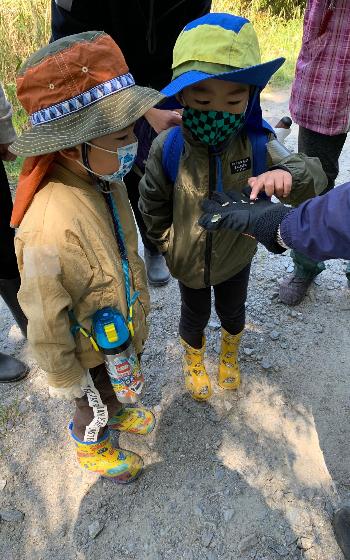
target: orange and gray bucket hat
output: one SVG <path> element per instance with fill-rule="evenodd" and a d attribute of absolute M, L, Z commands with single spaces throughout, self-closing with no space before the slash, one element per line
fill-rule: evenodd
<path fill-rule="evenodd" d="M 153 89 L 137 86 L 120 49 L 110 36 L 103 32 L 91 31 L 62 38 L 34 53 L 22 66 L 17 77 L 17 97 L 30 117 L 30 127 L 12 144 L 11 149 L 15 154 L 26 157 L 50 153 L 80 144 L 86 141 L 121 130 L 134 122 L 165 97 Z"/>
<path fill-rule="evenodd" d="M 18 227 L 33 198 L 55 158 L 55 153 L 66 148 L 74 147 L 87 141 L 122 130 L 132 124 L 149 110 L 164 99 L 163 95 L 153 89 L 137 86 L 120 49 L 110 36 L 102 32 L 92 31 L 61 38 L 35 53 L 22 65 L 17 78 L 17 96 L 29 116 L 29 126 L 10 147 L 11 152 L 26 158 L 19 179 L 11 221 L 12 227 Z"/>

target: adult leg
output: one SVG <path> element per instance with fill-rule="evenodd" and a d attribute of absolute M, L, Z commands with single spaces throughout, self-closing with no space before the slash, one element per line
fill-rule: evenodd
<path fill-rule="evenodd" d="M 327 176 L 328 180 L 328 185 L 323 194 L 334 188 L 335 180 L 339 172 L 339 158 L 346 138 L 346 134 L 341 134 L 333 136 L 324 135 L 299 126 L 298 151 L 306 154 L 311 157 L 318 157 Z M 281 301 L 288 305 L 296 305 L 302 301 L 305 296 L 310 285 L 315 277 L 326 268 L 323 262 L 318 262 L 298 252 L 292 251 L 291 253 L 294 263 L 294 273 L 283 281 L 280 287 L 279 293 Z"/>
<path fill-rule="evenodd" d="M 0 160 L 0 294 L 11 311 L 23 334 L 26 336 L 26 331 L 27 321 L 18 303 L 17 294 L 20 284 L 19 275 L 14 247 L 14 231 L 10 226 L 10 220 L 12 209 L 12 203 L 11 194 L 6 174 L 2 160 Z M 17 381 L 25 377 L 28 372 L 27 366 L 18 360 L 10 356 L 0 353 L 0 382 L 8 382 Z"/>

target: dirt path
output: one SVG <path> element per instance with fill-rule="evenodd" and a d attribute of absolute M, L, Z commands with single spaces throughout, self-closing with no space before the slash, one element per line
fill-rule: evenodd
<path fill-rule="evenodd" d="M 180 374 L 180 351 L 177 339 L 179 300 L 176 282 L 163 289 L 152 290 L 151 336 L 145 352 L 144 368 L 148 378 L 148 388 L 143 402 L 153 407 L 158 420 L 157 430 L 145 439 L 122 435 L 121 444 L 143 454 L 147 468 L 144 476 L 135 484 L 123 488 L 83 472 L 75 465 L 74 452 L 65 428 L 73 408 L 69 405 L 48 399 L 44 375 L 34 364 L 27 380 L 15 386 L 0 385 L 1 413 L 0 510 L 19 510 L 25 517 L 0 523 L 0 557 L 9 560 L 113 560 L 203 560 L 275 560 L 280 559 L 339 560 L 343 558 L 334 540 L 329 520 L 333 506 L 340 500 L 349 500 L 350 457 L 349 396 L 349 334 L 350 300 L 341 261 L 330 261 L 305 302 L 296 309 L 288 309 L 277 301 L 277 282 L 291 267 L 290 256 L 272 256 L 261 248 L 254 262 L 248 302 L 248 320 L 241 353 L 243 384 L 238 392 L 231 394 L 216 390 L 209 404 L 201 405 L 190 400 L 184 392 Z M 0 348 L 30 360 L 18 330 L 4 305 L 0 303 L 1 321 Z M 263 99 L 267 117 L 273 124 L 287 112 L 288 91 L 269 92 Z M 214 316 L 208 331 L 208 365 L 214 378 L 217 359 L 218 331 Z M 339 183 L 350 177 L 349 140 L 343 150 Z M 297 131 L 295 127 L 286 144 L 295 149 Z"/>

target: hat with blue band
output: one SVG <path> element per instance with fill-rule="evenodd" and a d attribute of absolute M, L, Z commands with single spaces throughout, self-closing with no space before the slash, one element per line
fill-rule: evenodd
<path fill-rule="evenodd" d="M 110 36 L 103 32 L 91 31 L 62 38 L 44 47 L 35 53 L 24 63 L 17 76 L 17 96 L 29 116 L 29 128 L 23 132 L 11 146 L 11 152 L 26 157 L 47 154 L 78 145 L 92 139 L 122 130 L 132 124 L 154 106 L 162 101 L 164 96 L 153 89 L 137 86 L 120 49 Z"/>

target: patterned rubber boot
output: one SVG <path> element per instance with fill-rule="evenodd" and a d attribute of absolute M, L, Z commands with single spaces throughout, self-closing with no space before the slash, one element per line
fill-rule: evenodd
<path fill-rule="evenodd" d="M 147 435 L 152 431 L 155 425 L 155 418 L 152 412 L 144 408 L 124 407 L 107 422 L 110 429 L 125 432 L 142 435 Z"/>
<path fill-rule="evenodd" d="M 238 362 L 238 350 L 243 331 L 236 335 L 232 335 L 222 328 L 221 331 L 222 335 L 218 378 L 218 383 L 221 388 L 229 390 L 234 390 L 238 388 L 241 382 L 240 377 L 240 370 Z"/>
<path fill-rule="evenodd" d="M 183 359 L 183 370 L 185 377 L 185 384 L 186 388 L 194 399 L 199 400 L 205 400 L 209 399 L 212 393 L 211 382 L 204 365 L 205 340 L 203 337 L 203 344 L 201 349 L 194 349 L 180 337 L 180 340 L 185 352 Z"/>
<path fill-rule="evenodd" d="M 120 484 L 127 484 L 137 479 L 142 472 L 143 464 L 142 458 L 138 455 L 130 451 L 114 448 L 111 442 L 108 430 L 97 442 L 90 443 L 79 440 L 72 432 L 73 426 L 72 421 L 69 426 L 70 434 L 77 448 L 77 460 L 82 468 L 99 474 L 103 477 L 108 478 Z"/>

